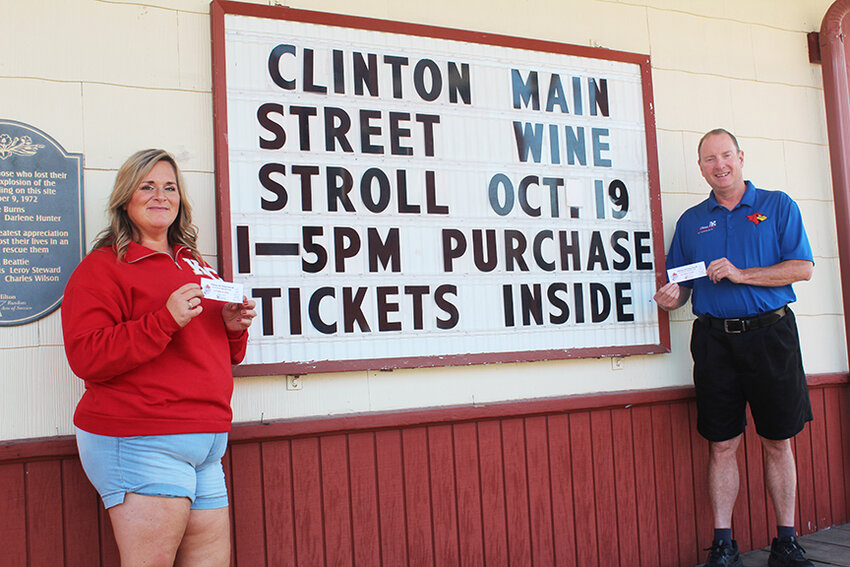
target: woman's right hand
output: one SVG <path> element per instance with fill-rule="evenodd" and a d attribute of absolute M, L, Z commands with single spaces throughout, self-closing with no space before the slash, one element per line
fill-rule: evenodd
<path fill-rule="evenodd" d="M 166 306 L 172 316 L 180 327 L 185 327 L 191 320 L 202 312 L 201 300 L 203 293 L 200 285 L 196 283 L 188 283 L 177 289 L 169 296 Z"/>

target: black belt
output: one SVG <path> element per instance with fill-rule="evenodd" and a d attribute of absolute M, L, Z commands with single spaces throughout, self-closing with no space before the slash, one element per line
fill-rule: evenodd
<path fill-rule="evenodd" d="M 698 320 L 712 328 L 720 330 L 730 334 L 739 334 L 749 330 L 766 327 L 775 323 L 787 314 L 787 307 L 784 306 L 779 309 L 748 318 L 736 318 L 728 319 L 716 318 L 708 316 L 700 316 Z"/>

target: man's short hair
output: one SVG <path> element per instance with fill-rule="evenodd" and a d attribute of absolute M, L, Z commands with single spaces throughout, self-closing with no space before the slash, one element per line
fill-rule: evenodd
<path fill-rule="evenodd" d="M 735 146 L 737 151 L 740 152 L 740 147 L 736 138 L 732 133 L 722 128 L 717 128 L 710 131 L 703 135 L 698 144 L 697 152 L 698 154 L 698 160 L 701 159 L 700 153 L 701 147 L 704 141 L 709 137 L 714 135 L 725 134 L 729 136 L 733 142 Z"/>

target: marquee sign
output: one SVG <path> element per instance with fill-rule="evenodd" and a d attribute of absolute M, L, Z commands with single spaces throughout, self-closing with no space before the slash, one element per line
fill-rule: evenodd
<path fill-rule="evenodd" d="M 668 352 L 668 321 L 651 300 L 664 265 L 649 57 L 600 49 L 274 7 L 217 1 L 212 4 L 214 87 L 220 273 L 241 283 L 258 304 L 259 315 L 251 331 L 246 360 L 236 372 L 246 375 L 467 364 Z"/>

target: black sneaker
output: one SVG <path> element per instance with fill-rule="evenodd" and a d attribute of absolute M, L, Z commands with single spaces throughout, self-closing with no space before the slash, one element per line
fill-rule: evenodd
<path fill-rule="evenodd" d="M 805 558 L 805 551 L 794 536 L 789 537 L 777 538 L 773 539 L 768 563 L 769 567 L 814 567 L 814 564 Z"/>
<path fill-rule="evenodd" d="M 734 539 L 731 543 L 725 541 L 717 542 L 713 542 L 711 547 L 706 549 L 709 553 L 707 560 L 703 567 L 742 567 L 743 565 L 738 549 L 737 543 Z"/>

